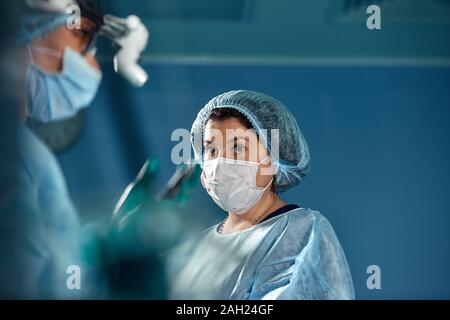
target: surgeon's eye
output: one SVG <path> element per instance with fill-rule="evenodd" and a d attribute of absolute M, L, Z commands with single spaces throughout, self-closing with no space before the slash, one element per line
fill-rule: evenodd
<path fill-rule="evenodd" d="M 235 142 L 233 146 L 233 147 L 231 154 L 233 154 L 233 159 L 238 160 L 246 160 L 247 152 L 248 149 L 245 144 Z"/>
<path fill-rule="evenodd" d="M 245 146 L 242 144 L 235 144 L 233 150 L 235 154 L 243 154 L 241 153 L 245 152 Z"/>
<path fill-rule="evenodd" d="M 209 145 L 205 148 L 205 150 L 206 156 L 210 158 L 213 158 L 217 156 L 217 148 L 215 146 Z"/>
<path fill-rule="evenodd" d="M 78 38 L 82 39 L 86 39 L 90 36 L 92 32 L 90 30 L 82 29 L 74 29 L 73 32 Z"/>

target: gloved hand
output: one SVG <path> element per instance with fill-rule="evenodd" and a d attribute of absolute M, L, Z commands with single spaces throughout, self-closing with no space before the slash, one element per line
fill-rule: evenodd
<path fill-rule="evenodd" d="M 100 30 L 100 34 L 103 35 L 112 40 L 114 45 L 120 48 L 114 58 L 114 71 L 122 75 L 134 85 L 141 88 L 148 80 L 148 75 L 142 67 L 138 63 L 139 58 L 146 47 L 148 42 L 149 34 L 148 30 L 145 25 L 141 22 L 140 18 L 134 15 L 131 15 L 124 19 L 109 14 L 104 16 L 104 24 Z"/>
<path fill-rule="evenodd" d="M 177 244 L 182 235 L 181 215 L 183 206 L 188 200 L 193 187 L 197 184 L 200 167 L 181 165 L 167 185 L 160 194 L 152 195 L 151 190 L 152 183 L 156 174 L 158 165 L 157 161 L 150 159 L 143 166 L 135 180 L 129 184 L 118 202 L 111 222 L 108 241 L 110 262 L 108 272 L 109 276 L 110 294 L 112 298 L 131 298 L 162 299 L 166 298 L 164 271 L 165 267 L 162 252 Z"/>
<path fill-rule="evenodd" d="M 149 159 L 144 164 L 134 181 L 129 184 L 120 198 L 115 208 L 111 224 L 110 231 L 116 245 L 129 253 L 138 253 L 142 250 L 163 250 L 173 245 L 179 238 L 182 231 L 181 221 L 182 209 L 185 203 L 189 200 L 192 190 L 196 187 L 201 168 L 197 165 L 191 165 L 183 164 L 178 167 L 175 173 L 161 192 L 155 195 L 152 194 L 152 183 L 157 172 L 158 162 L 153 159 Z"/>

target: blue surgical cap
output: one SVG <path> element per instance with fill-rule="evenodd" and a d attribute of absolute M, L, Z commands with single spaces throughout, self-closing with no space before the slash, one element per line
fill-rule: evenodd
<path fill-rule="evenodd" d="M 30 9 L 26 5 L 21 15 L 21 23 L 18 38 L 20 44 L 27 44 L 35 39 L 44 37 L 48 34 L 60 27 L 66 24 L 66 22 L 72 17 L 72 12 L 62 13 L 50 12 L 37 9 Z M 98 29 L 103 23 L 103 12 L 100 7 L 99 0 L 76 0 L 76 3 L 79 7 L 81 12 L 81 16 L 90 20 Z"/>
<path fill-rule="evenodd" d="M 47 13 L 38 11 L 34 11 L 25 13 L 22 19 L 20 26 L 18 38 L 20 44 L 27 44 L 36 39 L 45 37 L 48 34 L 52 32 L 62 26 L 65 25 L 69 15 L 65 14 L 57 13 Z"/>
<path fill-rule="evenodd" d="M 237 90 L 224 93 L 215 97 L 204 106 L 197 115 L 191 130 L 191 140 L 194 151 L 196 161 L 203 164 L 203 135 L 204 127 L 209 118 L 212 110 L 218 108 L 232 108 L 243 114 L 250 122 L 258 135 L 260 140 L 272 156 L 274 162 L 278 169 L 274 181 L 274 187 L 275 191 L 284 191 L 300 183 L 308 173 L 310 164 L 310 156 L 308 147 L 306 141 L 301 132 L 294 117 L 288 109 L 279 101 L 267 95 L 253 91 L 243 90 Z M 271 129 L 279 129 L 278 153 L 270 151 L 277 148 L 271 144 Z"/>

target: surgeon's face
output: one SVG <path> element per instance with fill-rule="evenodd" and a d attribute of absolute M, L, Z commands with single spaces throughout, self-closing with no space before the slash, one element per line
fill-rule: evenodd
<path fill-rule="evenodd" d="M 95 24 L 86 18 L 81 18 L 81 29 L 75 29 L 71 30 L 64 25 L 42 38 L 34 40 L 31 45 L 34 46 L 44 47 L 53 50 L 51 51 L 61 52 L 61 58 L 34 51 L 32 53 L 34 63 L 38 65 L 43 70 L 49 72 L 58 72 L 62 70 L 63 63 L 62 58 L 62 54 L 67 46 L 80 54 L 84 52 L 94 34 L 96 28 Z M 95 58 L 91 53 L 87 53 L 85 57 L 88 63 L 99 70 L 99 66 Z"/>
<path fill-rule="evenodd" d="M 211 160 L 220 157 L 255 162 L 261 162 L 268 156 L 267 151 L 263 144 L 259 141 L 258 137 L 254 130 L 246 128 L 239 119 L 233 117 L 223 120 L 208 120 L 205 126 L 203 143 L 204 145 L 204 161 Z M 259 165 L 256 182 L 258 187 L 264 187 L 272 180 L 274 173 L 271 161 L 267 160 L 264 163 Z"/>

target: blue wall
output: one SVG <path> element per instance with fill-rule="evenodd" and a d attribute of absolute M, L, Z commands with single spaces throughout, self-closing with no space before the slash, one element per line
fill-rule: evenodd
<path fill-rule="evenodd" d="M 311 149 L 312 161 L 311 172 L 303 184 L 285 194 L 286 199 L 302 206 L 320 210 L 332 223 L 345 250 L 353 275 L 357 297 L 361 299 L 396 298 L 450 298 L 450 232 L 450 140 L 450 68 L 373 67 L 221 66 L 147 65 L 151 79 L 145 89 L 135 89 L 111 73 L 110 66 L 104 65 L 105 80 L 93 105 L 86 113 L 86 130 L 73 148 L 59 157 L 74 200 L 84 221 L 109 218 L 115 202 L 126 185 L 135 175 L 148 155 L 160 158 L 162 165 L 156 186 L 166 181 L 175 168 L 170 159 L 170 150 L 176 144 L 169 139 L 174 128 L 190 128 L 197 111 L 213 96 L 232 89 L 250 89 L 264 92 L 281 100 L 295 115 Z M 202 227 L 216 222 L 224 217 L 200 187 L 185 212 L 196 218 Z M 368 290 L 366 286 L 366 267 L 372 264 L 380 265 L 382 274 L 382 290 Z"/>

